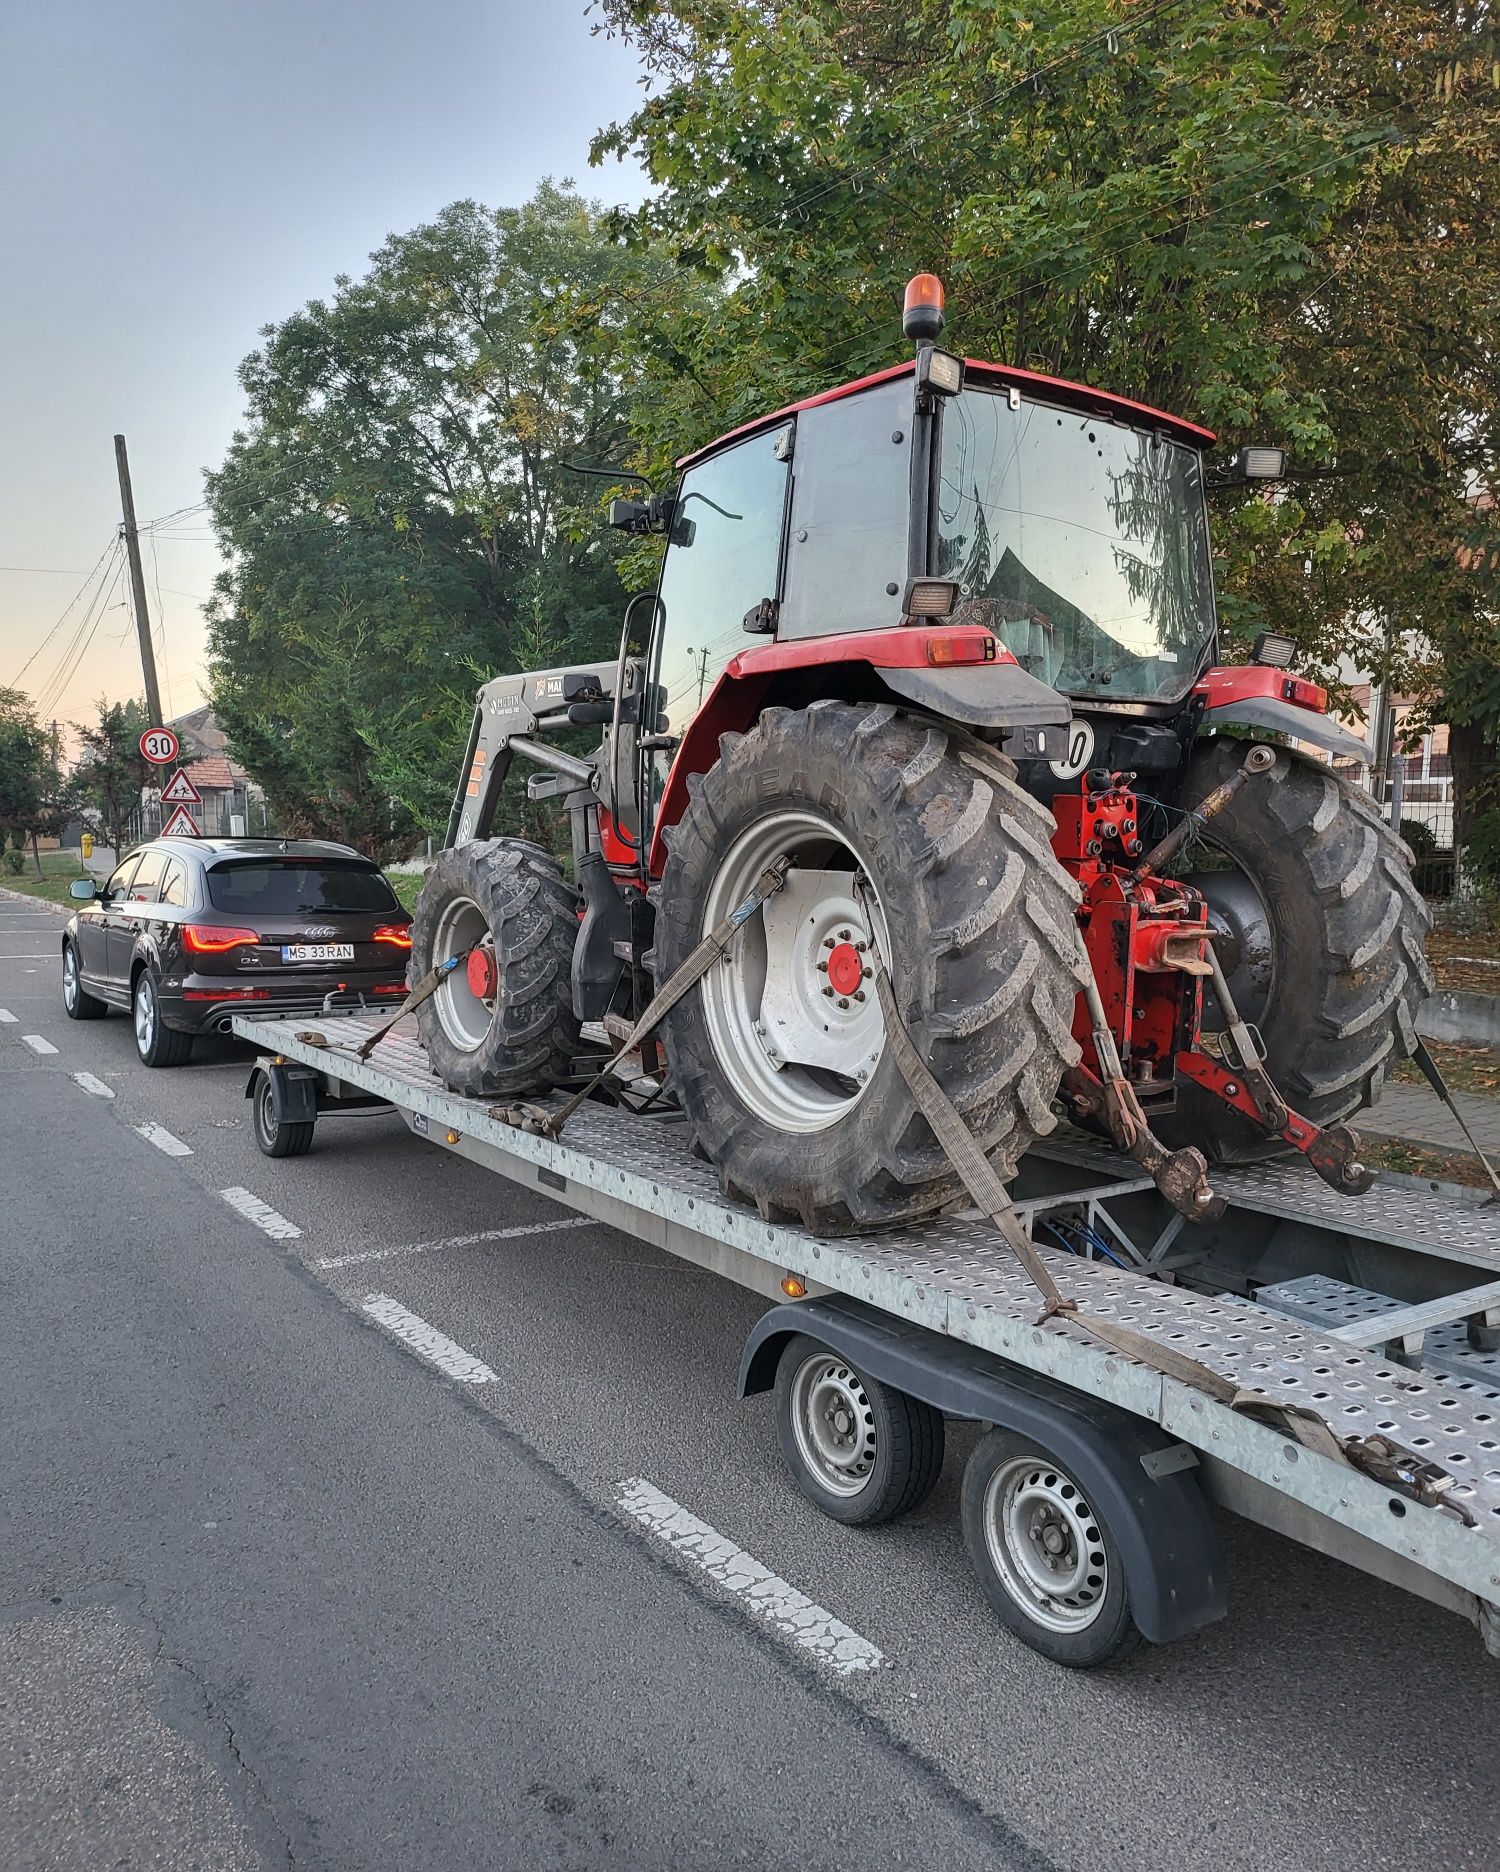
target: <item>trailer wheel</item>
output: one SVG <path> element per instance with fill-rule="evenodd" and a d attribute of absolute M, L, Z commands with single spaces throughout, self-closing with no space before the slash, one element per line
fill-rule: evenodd
<path fill-rule="evenodd" d="M 308 1152 L 313 1141 L 314 1120 L 278 1121 L 275 1116 L 270 1075 L 261 1072 L 251 1098 L 252 1130 L 257 1147 L 266 1156 L 276 1158 L 300 1156 Z"/>
<path fill-rule="evenodd" d="M 778 1365 L 776 1388 L 778 1437 L 797 1486 L 823 1513 L 847 1525 L 871 1525 L 889 1521 L 913 1510 L 934 1488 L 944 1460 L 943 1416 L 927 1403 L 865 1376 L 838 1353 L 805 1334 L 789 1339 Z"/>
<path fill-rule="evenodd" d="M 579 895 L 568 883 L 555 856 L 527 840 L 504 838 L 448 848 L 435 859 L 418 898 L 412 928 L 411 981 L 418 981 L 437 964 L 467 952 L 467 958 L 416 1011 L 419 1034 L 433 1068 L 448 1087 L 463 1094 L 509 1097 L 547 1092 L 570 1075 L 581 1031 L 573 1010 L 571 968 L 579 927 Z"/>
<path fill-rule="evenodd" d="M 982 1588 L 1001 1620 L 1028 1645 L 1057 1663 L 1076 1668 L 1092 1668 L 1124 1660 L 1144 1641 L 1132 1618 L 1123 1567 L 1111 1533 L 1072 1476 L 1043 1449 L 1010 1431 L 994 1430 L 978 1444 L 966 1468 L 962 1487 L 962 1516 L 966 1545 Z"/>

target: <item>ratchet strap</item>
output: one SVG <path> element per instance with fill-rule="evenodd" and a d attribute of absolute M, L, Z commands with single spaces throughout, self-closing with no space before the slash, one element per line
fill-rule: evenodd
<path fill-rule="evenodd" d="M 714 964 L 724 956 L 741 928 L 769 898 L 781 889 L 792 860 L 785 853 L 765 869 L 748 898 L 725 917 L 708 933 L 660 989 L 611 1058 L 555 1114 L 536 1107 L 521 1107 L 526 1128 L 556 1139 L 576 1110 L 652 1031 Z"/>
<path fill-rule="evenodd" d="M 429 998 L 452 972 L 464 964 L 474 948 L 478 948 L 478 943 L 436 965 L 410 990 L 400 1005 L 388 1019 L 370 1033 L 356 1050 L 356 1057 L 365 1060 L 383 1037 L 406 1015 Z"/>
<path fill-rule="evenodd" d="M 899 1014 L 887 972 L 880 967 L 875 974 L 876 991 L 895 1063 L 923 1115 L 976 1205 L 989 1217 L 1044 1299 L 1039 1325 L 1056 1316 L 1067 1317 L 1116 1350 L 1230 1405 L 1239 1397 L 1239 1387 L 1210 1368 L 1127 1327 L 1083 1313 L 1076 1301 L 1063 1295 L 1015 1211 L 999 1177 L 919 1053 Z"/>
<path fill-rule="evenodd" d="M 1493 1190 L 1485 1208 L 1500 1201 L 1500 1178 L 1481 1148 L 1424 1040 L 1419 1036 L 1411 1057 L 1433 1090 L 1455 1118 L 1470 1146 L 1484 1168 Z"/>

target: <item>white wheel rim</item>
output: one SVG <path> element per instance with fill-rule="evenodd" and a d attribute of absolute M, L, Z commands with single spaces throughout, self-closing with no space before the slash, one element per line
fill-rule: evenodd
<path fill-rule="evenodd" d="M 76 958 L 73 950 L 70 945 L 64 952 L 63 965 L 63 995 L 66 1009 L 71 1013 L 76 1007 L 78 991 L 78 978 Z"/>
<path fill-rule="evenodd" d="M 863 856 L 833 824 L 812 812 L 787 810 L 758 821 L 735 840 L 722 860 L 705 899 L 701 926 L 705 935 L 748 897 L 768 865 L 784 853 L 794 860 L 785 885 L 742 927 L 727 957 L 709 970 L 701 985 L 708 1039 L 728 1085 L 747 1108 L 780 1132 L 803 1134 L 821 1132 L 845 1117 L 864 1095 L 885 1052 L 884 1026 L 874 991 L 872 964 L 890 953 L 885 917 Z M 826 972 L 833 957 L 838 988 Z"/>
<path fill-rule="evenodd" d="M 439 1024 L 446 1038 L 461 1051 L 472 1052 L 485 1044 L 493 1021 L 494 1003 L 482 1000 L 469 985 L 466 970 L 463 965 L 450 973 L 432 997 Z M 489 933 L 488 915 L 469 897 L 455 897 L 440 914 L 434 940 L 432 964 L 436 965 L 470 948 Z"/>
<path fill-rule="evenodd" d="M 1023 1456 L 1004 1463 L 988 1481 L 981 1512 L 988 1555 L 1010 1596 L 1034 1622 L 1055 1633 L 1076 1633 L 1089 1627 L 1099 1616 L 1109 1585 L 1109 1569 L 1102 1531 L 1090 1504 L 1067 1473 L 1043 1457 Z"/>
<path fill-rule="evenodd" d="M 801 1460 L 824 1489 L 846 1499 L 857 1495 L 868 1486 L 875 1462 L 876 1442 L 873 1411 L 859 1377 L 846 1363 L 832 1355 L 818 1354 L 806 1358 L 792 1378 L 791 1415 L 794 1437 Z"/>
<path fill-rule="evenodd" d="M 134 1014 L 134 1026 L 138 1048 L 143 1054 L 150 1049 L 154 1033 L 155 1016 L 154 993 L 149 977 L 142 975 L 137 987 Z"/>

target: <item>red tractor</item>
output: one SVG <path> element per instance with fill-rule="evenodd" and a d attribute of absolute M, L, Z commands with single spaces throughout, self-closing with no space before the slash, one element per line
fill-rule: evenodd
<path fill-rule="evenodd" d="M 1120 396 L 942 350 L 942 287 L 924 274 L 909 287 L 904 325 L 916 358 L 766 416 L 686 458 L 674 492 L 611 504 L 612 523 L 667 540 L 658 588 L 631 601 L 615 663 L 498 677 L 482 689 L 447 836 L 416 909 L 412 979 L 461 956 L 417 1013 L 432 1066 L 454 1090 L 509 1100 L 575 1083 L 584 1022 L 622 1033 L 693 950 L 771 874 L 779 883 L 661 1027 L 666 1087 L 727 1192 L 824 1234 L 897 1226 L 964 1200 L 961 1185 L 895 1061 L 874 977 L 888 969 L 900 1020 L 938 1083 L 1002 1177 L 1061 1114 L 1116 1139 L 1191 1216 L 1213 1212 L 1204 1166 L 1295 1148 L 1336 1188 L 1359 1192 L 1373 1180 L 1343 1119 L 1376 1101 L 1387 1069 L 1415 1047 L 1415 1012 L 1431 985 L 1409 851 L 1327 756 L 1364 757 L 1366 747 L 1328 717 L 1324 689 L 1288 671 L 1293 643 L 1263 635 L 1248 665 L 1219 666 L 1206 496 L 1208 431 Z M 557 799 L 571 821 L 571 865 L 535 843 L 489 835 L 500 790 L 515 755 L 534 765 L 530 796 Z M 560 748 L 557 732 L 594 725 L 602 743 L 589 759 Z M 1266 451 L 1244 451 L 1240 473 L 1275 471 Z"/>

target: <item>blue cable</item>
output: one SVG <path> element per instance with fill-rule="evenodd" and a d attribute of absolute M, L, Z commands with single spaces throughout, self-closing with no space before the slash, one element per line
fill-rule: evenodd
<path fill-rule="evenodd" d="M 1127 1264 L 1119 1259 L 1096 1232 L 1081 1222 L 1070 1222 L 1069 1226 L 1077 1230 L 1097 1254 L 1118 1268 L 1125 1270 Z M 1050 1220 L 1044 1219 L 1043 1224 L 1065 1250 L 1078 1256 L 1082 1252 L 1077 1245 L 1067 1239 L 1060 1226 Z"/>

